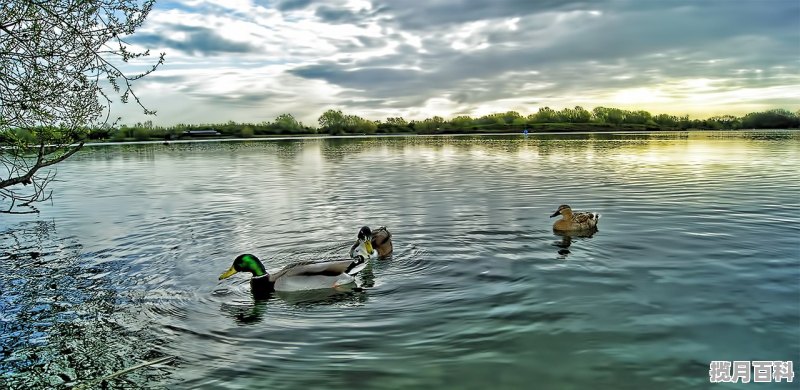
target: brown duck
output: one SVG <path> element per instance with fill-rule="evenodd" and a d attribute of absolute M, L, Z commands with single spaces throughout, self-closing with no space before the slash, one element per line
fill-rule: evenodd
<path fill-rule="evenodd" d="M 350 257 L 355 258 L 360 256 L 365 259 L 372 258 L 384 259 L 393 253 L 393 247 L 391 239 L 392 235 L 386 228 L 382 226 L 373 231 L 368 226 L 364 226 L 358 231 L 357 240 L 350 249 Z"/>
<path fill-rule="evenodd" d="M 591 230 L 596 228 L 600 215 L 600 214 L 592 212 L 573 212 L 569 205 L 561 205 L 550 217 L 561 215 L 562 219 L 556 221 L 553 226 L 553 230 L 561 232 L 567 232 Z"/>

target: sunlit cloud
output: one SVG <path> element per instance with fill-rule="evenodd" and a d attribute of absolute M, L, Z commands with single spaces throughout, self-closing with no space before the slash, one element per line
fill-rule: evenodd
<path fill-rule="evenodd" d="M 138 94 L 149 107 L 159 111 L 157 118 L 144 117 L 135 106 L 115 106 L 125 123 L 152 119 L 159 124 L 271 120 L 283 113 L 291 113 L 308 124 L 315 124 L 321 112 L 334 107 L 372 120 L 401 115 L 407 119 L 422 119 L 433 116 L 480 115 L 512 109 L 526 115 L 546 106 L 553 108 L 606 106 L 701 117 L 774 108 L 798 109 L 800 78 L 797 43 L 800 38 L 800 3 L 793 0 L 774 0 L 766 8 L 762 1 L 718 2 L 671 1 L 667 2 L 602 1 L 589 3 L 577 0 L 534 2 L 523 0 L 476 1 L 436 0 L 400 3 L 377 0 L 316 1 L 312 0 L 249 1 L 174 0 L 158 2 L 147 21 L 130 40 L 133 47 L 167 53 L 167 63 L 139 86 Z"/>

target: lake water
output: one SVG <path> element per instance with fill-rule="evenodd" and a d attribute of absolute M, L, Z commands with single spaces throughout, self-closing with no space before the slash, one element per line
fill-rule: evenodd
<path fill-rule="evenodd" d="M 60 165 L 52 203 L 41 205 L 39 215 L 0 217 L 0 328 L 0 379 L 10 388 L 65 387 L 164 356 L 173 360 L 131 371 L 104 384 L 111 388 L 294 389 L 445 389 L 726 388 L 709 384 L 709 363 L 714 360 L 791 360 L 800 372 L 800 132 L 756 132 L 367 138 L 92 146 Z M 216 279 L 240 252 L 256 253 L 271 270 L 297 260 L 344 257 L 361 225 L 390 227 L 396 252 L 391 260 L 373 262 L 357 279 L 364 291 L 277 295 L 266 301 L 253 301 L 244 274 L 221 282 Z M 553 234 L 550 214 L 561 204 L 602 214 L 598 231 L 592 237 L 565 237 Z M 771 385 L 780 388 L 796 388 L 800 375 L 791 384 Z"/>

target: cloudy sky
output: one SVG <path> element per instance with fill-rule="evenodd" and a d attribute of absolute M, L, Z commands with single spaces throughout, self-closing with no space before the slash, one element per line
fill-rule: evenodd
<path fill-rule="evenodd" d="M 136 86 L 139 96 L 159 114 L 153 118 L 144 117 L 133 105 L 114 106 L 125 124 L 150 119 L 158 124 L 272 121 L 278 114 L 291 113 L 306 124 L 315 126 L 320 113 L 332 108 L 374 120 L 397 116 L 411 120 L 439 115 L 448 118 L 463 114 L 476 116 L 513 109 L 526 116 L 544 106 L 558 109 L 580 105 L 588 109 L 599 106 L 647 110 L 654 113 L 687 114 L 694 118 L 730 113 L 736 115 L 771 108 L 800 109 L 800 0 L 485 0 L 160 0 L 145 23 L 129 41 L 136 46 L 167 53 L 167 64 Z"/>

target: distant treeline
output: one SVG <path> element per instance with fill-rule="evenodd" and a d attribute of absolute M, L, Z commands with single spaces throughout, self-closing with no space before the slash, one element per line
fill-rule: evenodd
<path fill-rule="evenodd" d="M 340 110 L 328 110 L 319 117 L 317 126 L 307 126 L 297 121 L 292 114 L 280 114 L 273 122 L 249 123 L 239 123 L 231 121 L 221 124 L 203 124 L 199 125 L 183 124 L 167 127 L 155 126 L 150 122 L 91 130 L 87 133 L 90 139 L 128 140 L 175 139 L 200 136 L 239 137 L 243 138 L 270 135 L 330 134 L 334 135 L 355 134 L 400 133 L 427 134 L 514 132 L 526 130 L 533 132 L 544 131 L 658 130 L 682 130 L 779 129 L 800 128 L 800 113 L 779 109 L 751 113 L 740 117 L 729 115 L 716 116 L 705 119 L 689 119 L 688 115 L 682 116 L 663 114 L 653 115 L 646 111 L 633 111 L 614 108 L 597 107 L 590 111 L 578 106 L 557 111 L 547 107 L 541 108 L 537 113 L 525 116 L 513 111 L 492 114 L 479 117 L 459 116 L 449 119 L 436 116 L 418 121 L 395 117 L 374 121 L 344 113 Z M 190 132 L 204 131 L 199 134 Z"/>

